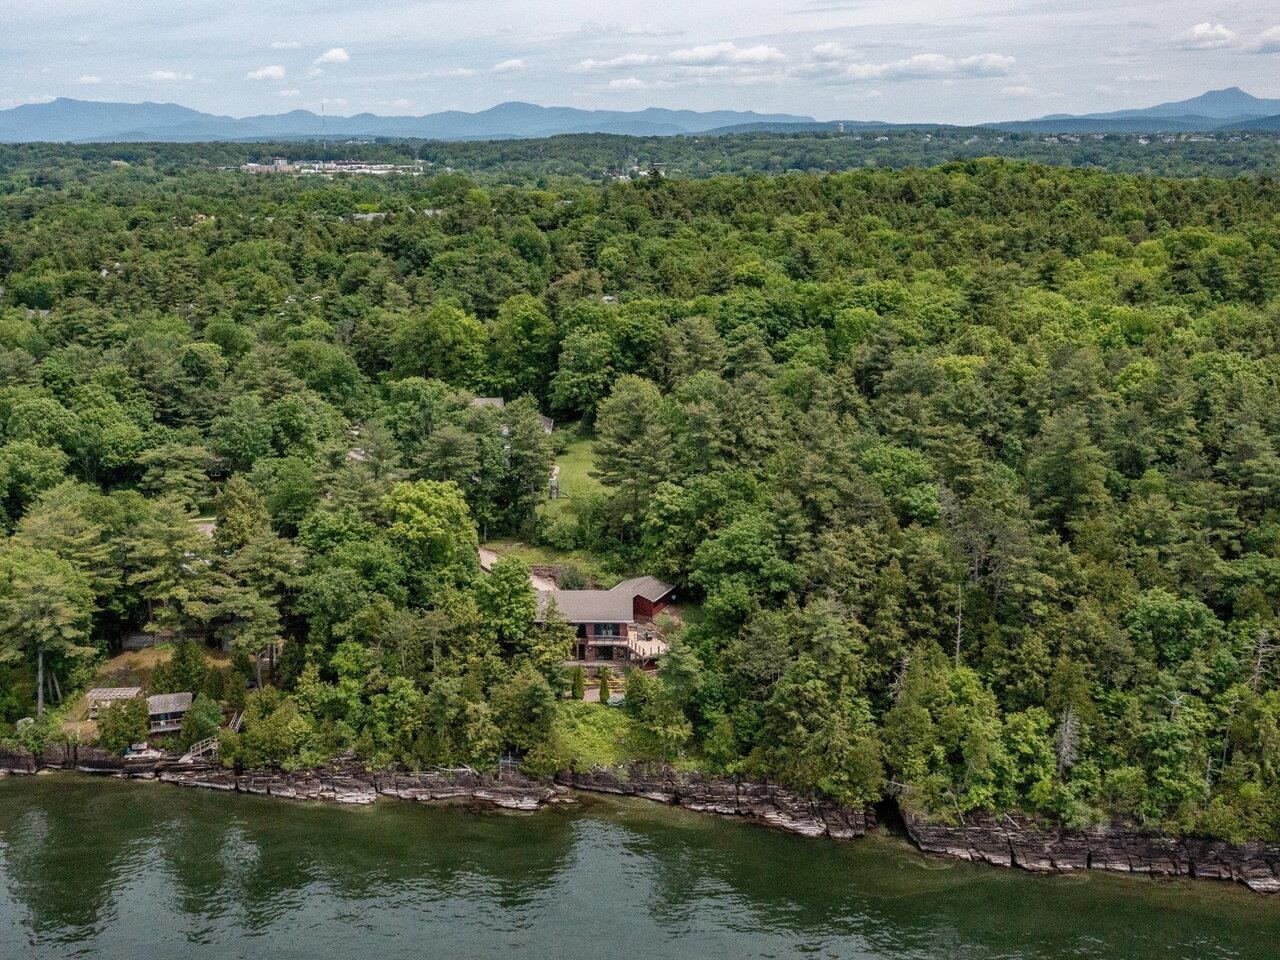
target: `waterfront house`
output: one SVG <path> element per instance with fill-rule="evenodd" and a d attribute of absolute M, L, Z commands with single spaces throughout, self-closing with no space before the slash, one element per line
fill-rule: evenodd
<path fill-rule="evenodd" d="M 149 731 L 152 735 L 176 732 L 181 729 L 182 722 L 193 701 L 193 694 L 188 692 L 170 694 L 154 695 L 147 698 L 149 721 Z"/>
<path fill-rule="evenodd" d="M 94 688 L 88 691 L 86 698 L 88 709 L 88 719 L 96 720 L 100 712 L 107 707 L 115 703 L 140 697 L 143 692 L 141 687 L 104 687 Z"/>
<path fill-rule="evenodd" d="M 574 646 L 572 662 L 591 667 L 610 666 L 652 666 L 668 647 L 653 625 L 653 618 L 670 604 L 674 597 L 674 587 L 653 577 L 646 576 L 627 580 L 608 590 L 538 590 L 539 621 L 543 620 L 553 603 L 560 617 L 576 628 L 577 639 Z"/>

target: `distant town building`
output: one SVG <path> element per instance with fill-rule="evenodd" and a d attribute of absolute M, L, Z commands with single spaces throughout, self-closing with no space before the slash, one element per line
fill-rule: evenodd
<path fill-rule="evenodd" d="M 266 163 L 251 162 L 240 165 L 241 172 L 256 174 L 280 174 L 322 176 L 330 178 L 337 174 L 384 176 L 389 175 L 419 175 L 423 172 L 420 164 L 402 164 L 374 163 L 358 160 L 304 160 L 290 163 L 287 158 L 275 157 Z"/>

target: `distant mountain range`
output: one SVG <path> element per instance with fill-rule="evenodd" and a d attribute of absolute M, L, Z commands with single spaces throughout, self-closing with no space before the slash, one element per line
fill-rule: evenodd
<path fill-rule="evenodd" d="M 1238 87 L 1210 91 L 1188 100 L 1169 102 L 1146 108 L 1082 115 L 1055 114 L 1032 120 L 996 123 L 989 126 L 1012 131 L 1062 132 L 1205 132 L 1226 129 L 1280 129 L 1280 99 L 1262 99 L 1249 94 Z"/>
<path fill-rule="evenodd" d="M 323 117 L 307 110 L 239 118 L 212 114 L 170 103 L 117 103 L 60 98 L 49 102 L 26 104 L 0 112 L 0 142 L 277 141 L 320 138 L 415 138 L 445 140 L 532 138 L 575 133 L 601 133 L 644 136 L 746 132 L 834 131 L 837 122 L 790 114 L 762 114 L 749 111 L 700 111 L 653 108 L 637 111 L 586 110 L 509 101 L 479 112 L 449 111 L 418 116 L 380 116 L 369 113 Z M 1239 129 L 1280 130 L 1280 99 L 1261 99 L 1233 86 L 1189 99 L 1144 108 L 1083 115 L 1051 115 L 1031 120 L 991 123 L 982 126 L 1014 132 L 1204 132 Z M 895 124 L 878 121 L 843 121 L 846 128 L 938 126 L 934 124 Z"/>
<path fill-rule="evenodd" d="M 281 140 L 327 136 L 347 137 L 419 138 L 446 140 L 529 138 L 571 133 L 604 133 L 649 136 L 703 133 L 728 126 L 759 123 L 814 123 L 813 117 L 784 114 L 762 114 L 749 111 L 699 111 L 652 108 L 639 111 L 586 110 L 509 101 L 476 113 L 450 111 L 419 116 L 378 116 L 370 113 L 324 117 L 306 110 L 238 118 L 205 113 L 171 103 L 114 103 L 60 98 L 46 103 L 26 104 L 0 112 L 0 142 L 86 142 Z"/>

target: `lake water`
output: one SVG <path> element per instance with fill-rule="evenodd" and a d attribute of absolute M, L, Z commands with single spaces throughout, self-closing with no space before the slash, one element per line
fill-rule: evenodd
<path fill-rule="evenodd" d="M 1106 876 L 1043 877 L 922 857 L 896 838 L 876 837 L 847 844 L 790 836 L 753 825 L 634 801 L 586 798 L 579 804 L 523 815 L 382 801 L 370 808 L 344 808 L 58 774 L 0 780 L 0 959 L 86 957 L 126 960 L 221 958 L 418 958 L 534 960 L 815 958 L 1197 958 L 1280 958 L 1280 903 L 1225 884 Z"/>

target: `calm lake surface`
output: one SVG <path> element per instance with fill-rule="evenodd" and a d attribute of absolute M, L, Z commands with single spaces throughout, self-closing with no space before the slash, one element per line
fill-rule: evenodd
<path fill-rule="evenodd" d="M 1226 885 L 1102 876 L 1040 877 L 925 858 L 891 837 L 838 845 L 638 801 L 587 798 L 580 804 L 524 815 L 382 801 L 370 808 L 344 808 L 58 774 L 0 780 L 0 958 L 242 958 L 527 958 L 555 960 L 838 957 L 843 958 L 1280 958 L 1280 903 Z"/>

